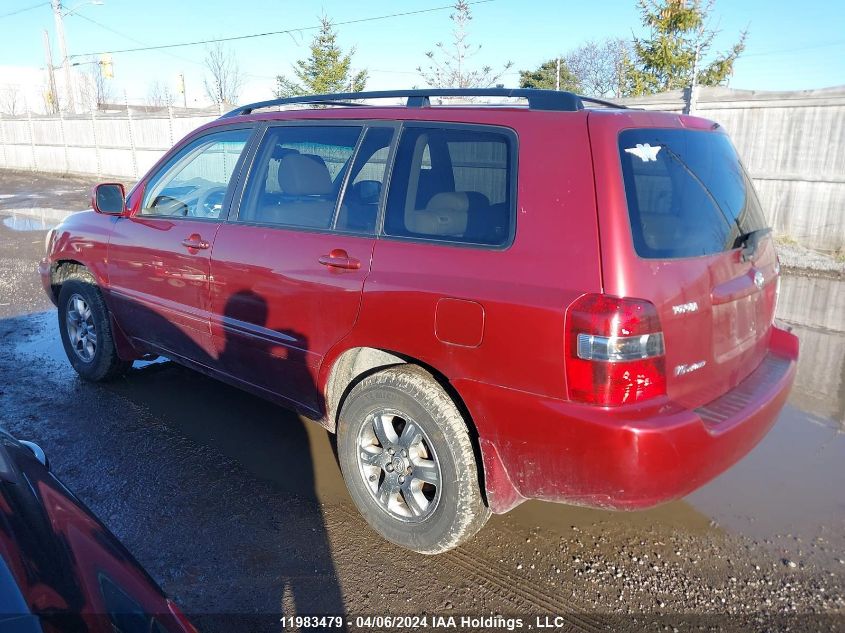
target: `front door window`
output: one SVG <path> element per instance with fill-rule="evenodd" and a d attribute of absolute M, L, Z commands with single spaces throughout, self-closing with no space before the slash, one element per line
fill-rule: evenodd
<path fill-rule="evenodd" d="M 219 219 L 222 213 L 228 186 L 238 161 L 251 133 L 247 128 L 207 135 L 191 143 L 170 160 L 168 164 L 156 174 L 147 186 L 139 214 L 146 216 L 170 216 L 196 218 Z"/>

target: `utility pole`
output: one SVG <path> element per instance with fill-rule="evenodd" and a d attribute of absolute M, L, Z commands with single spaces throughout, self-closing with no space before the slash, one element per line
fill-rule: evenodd
<path fill-rule="evenodd" d="M 695 54 L 691 81 L 689 91 L 689 96 L 687 101 L 685 114 L 694 114 L 697 107 L 697 100 L 699 87 L 698 84 L 698 72 L 700 52 L 700 48 L 697 46 Z"/>
<path fill-rule="evenodd" d="M 177 85 L 178 91 L 182 94 L 183 98 L 183 106 L 186 110 L 187 106 L 187 101 L 185 81 L 184 73 L 180 73 L 178 76 L 178 81 Z"/>
<path fill-rule="evenodd" d="M 63 17 L 61 0 L 51 0 L 51 6 L 53 10 L 57 39 L 59 44 L 65 78 L 65 86 L 67 102 L 67 110 L 71 113 L 75 111 L 75 104 L 73 88 L 72 73 L 68 55 L 63 21 Z"/>
<path fill-rule="evenodd" d="M 55 80 L 53 61 L 48 30 L 43 31 L 43 41 L 46 59 L 46 64 L 48 84 L 48 113 L 58 112 L 59 108 L 58 97 Z"/>
<path fill-rule="evenodd" d="M 559 55 L 556 61 L 556 90 L 559 91 L 560 89 L 560 79 L 561 63 L 561 59 Z"/>

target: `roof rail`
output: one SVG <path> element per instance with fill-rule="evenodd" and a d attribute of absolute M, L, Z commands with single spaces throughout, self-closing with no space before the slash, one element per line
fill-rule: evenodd
<path fill-rule="evenodd" d="M 629 109 L 629 107 L 621 104 L 598 98 L 579 95 L 580 98 L 583 102 L 592 103 L 615 109 Z"/>
<path fill-rule="evenodd" d="M 571 92 L 522 88 L 518 89 L 496 88 L 458 89 L 419 89 L 359 92 L 311 95 L 275 99 L 248 104 L 224 114 L 222 118 L 249 114 L 258 109 L 282 105 L 303 104 L 345 106 L 360 106 L 366 104 L 354 103 L 353 100 L 374 99 L 406 98 L 406 108 L 430 107 L 432 97 L 490 97 L 523 98 L 527 100 L 529 109 L 552 111 L 576 111 L 584 109 L 583 101 L 619 108 L 625 107 L 602 100 L 580 96 Z"/>

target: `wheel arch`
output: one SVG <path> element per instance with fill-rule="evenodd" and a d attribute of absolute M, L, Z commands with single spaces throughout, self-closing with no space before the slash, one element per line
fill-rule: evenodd
<path fill-rule="evenodd" d="M 435 367 L 420 359 L 391 350 L 365 346 L 359 346 L 343 350 L 324 370 L 325 419 L 323 424 L 330 432 L 336 433 L 338 415 L 349 392 L 362 380 L 372 374 L 392 366 L 407 364 L 417 366 L 427 371 L 452 399 L 465 421 L 477 463 L 480 488 L 486 502 L 485 467 L 478 428 L 464 399 L 446 375 Z"/>
<path fill-rule="evenodd" d="M 83 271 L 88 274 L 103 295 L 103 299 L 109 310 L 109 317 L 112 327 L 112 336 L 120 358 L 127 361 L 136 360 L 144 356 L 133 346 L 124 332 L 111 309 L 108 294 L 103 292 L 103 281 L 97 277 L 96 272 L 82 262 L 71 258 L 60 258 L 51 264 L 50 273 L 50 285 L 54 304 L 58 305 L 59 296 L 63 283 L 73 275 Z"/>
<path fill-rule="evenodd" d="M 83 263 L 77 260 L 69 258 L 63 258 L 52 262 L 50 266 L 50 284 L 53 303 L 57 304 L 61 287 L 65 280 L 73 273 L 83 269 L 93 276 L 91 270 Z"/>

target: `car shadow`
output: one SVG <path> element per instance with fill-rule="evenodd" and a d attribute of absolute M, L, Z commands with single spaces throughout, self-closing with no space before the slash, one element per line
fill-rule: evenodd
<path fill-rule="evenodd" d="M 332 482 L 339 482 L 338 466 L 326 440 L 327 432 L 288 409 L 168 360 L 162 359 L 154 362 L 140 362 L 122 378 L 109 384 L 108 388 L 142 406 L 154 416 L 163 418 L 174 430 L 202 446 L 212 447 L 226 458 L 237 462 L 252 475 L 269 483 L 277 495 L 296 502 L 297 516 L 274 516 L 280 531 L 279 538 L 296 551 L 288 560 L 276 555 L 269 562 L 277 568 L 267 571 L 279 580 L 277 604 L 268 605 L 268 611 L 281 608 L 279 615 L 345 615 L 345 606 L 335 567 L 315 479 L 318 468 Z M 251 336 L 247 346 L 241 338 L 234 344 L 228 328 L 222 351 L 214 358 L 165 317 L 143 306 L 133 306 L 133 310 L 143 312 L 142 323 L 158 332 L 167 331 L 167 339 L 183 338 L 181 350 L 203 365 L 235 371 L 252 362 L 251 374 L 278 371 L 280 356 L 284 357 L 285 379 L 305 390 L 311 399 L 319 392 L 305 364 L 308 340 L 300 333 L 278 330 L 282 338 L 297 342 L 297 347 L 287 346 L 281 349 L 267 338 Z M 224 313 L 229 322 L 267 326 L 267 301 L 246 288 L 229 296 Z M 320 396 L 316 405 L 322 410 L 323 402 Z M 320 455 L 315 458 L 313 448 L 319 448 Z"/>

